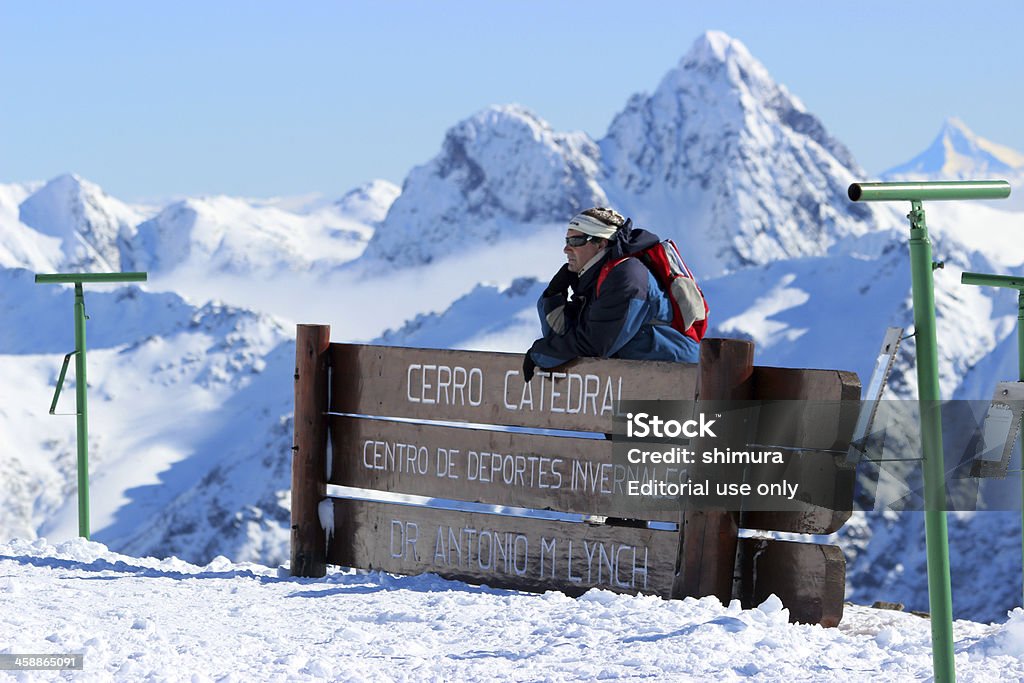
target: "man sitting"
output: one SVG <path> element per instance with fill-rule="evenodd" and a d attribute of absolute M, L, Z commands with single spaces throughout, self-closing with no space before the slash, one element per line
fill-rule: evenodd
<path fill-rule="evenodd" d="M 659 237 L 648 231 L 632 227 L 632 221 L 609 208 L 595 207 L 576 215 L 567 226 L 564 250 L 567 261 L 554 276 L 538 302 L 543 337 L 535 341 L 524 357 L 524 381 L 530 381 L 536 367 L 549 370 L 577 357 L 594 357 L 685 362 L 694 363 L 698 361 L 698 343 L 670 326 L 673 315 L 672 303 L 659 286 L 655 277 L 641 261 L 635 258 L 626 258 L 612 267 L 598 287 L 598 275 L 609 258 L 613 262 L 658 244 Z"/>

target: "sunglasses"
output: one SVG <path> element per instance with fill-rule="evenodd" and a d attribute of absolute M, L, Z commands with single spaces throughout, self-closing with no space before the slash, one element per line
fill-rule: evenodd
<path fill-rule="evenodd" d="M 598 238 L 590 235 L 580 235 L 576 236 L 569 236 L 565 237 L 565 245 L 572 247 L 579 247 Z"/>

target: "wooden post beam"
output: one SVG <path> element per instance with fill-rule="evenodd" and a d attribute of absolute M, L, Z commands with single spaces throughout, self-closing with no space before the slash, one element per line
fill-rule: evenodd
<path fill-rule="evenodd" d="M 325 576 L 327 551 L 325 534 L 319 518 L 319 504 L 326 496 L 327 421 L 328 389 L 328 350 L 330 342 L 330 327 L 326 325 L 298 325 L 296 343 L 294 434 L 292 469 L 291 529 L 291 549 L 290 568 L 293 576 L 310 577 Z"/>
<path fill-rule="evenodd" d="M 727 606 L 732 597 L 734 567 L 736 558 L 738 531 L 738 515 L 734 512 L 715 509 L 687 509 L 682 514 L 680 522 L 680 539 L 673 598 L 716 596 Z M 697 411 L 714 413 L 716 404 L 731 401 L 750 400 L 752 393 L 753 356 L 754 342 L 742 340 L 705 338 L 701 343 L 697 392 Z M 740 439 L 746 435 L 734 434 L 736 427 L 727 425 L 728 418 L 726 414 L 725 433 Z M 738 444 L 725 443 L 720 438 L 716 443 L 731 447 Z M 698 452 L 703 449 L 699 440 L 695 445 Z"/>

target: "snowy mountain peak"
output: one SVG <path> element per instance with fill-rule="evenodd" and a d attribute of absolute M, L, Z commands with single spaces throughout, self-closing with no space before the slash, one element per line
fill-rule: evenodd
<path fill-rule="evenodd" d="M 684 59 L 696 61 L 707 61 L 712 60 L 725 61 L 729 53 L 738 53 L 752 59 L 750 53 L 740 41 L 734 39 L 723 31 L 709 30 L 696 39 L 692 48 Z"/>
<path fill-rule="evenodd" d="M 452 127 L 447 133 L 440 153 L 425 165 L 416 168 L 408 175 L 401 193 L 367 247 L 366 257 L 404 265 L 430 262 L 461 246 L 511 236 L 517 230 L 509 226 L 562 221 L 579 209 L 608 201 L 596 180 L 598 173 L 598 147 L 585 133 L 556 133 L 548 123 L 520 105 L 491 106 Z"/>
<path fill-rule="evenodd" d="M 959 118 L 951 117 L 945 121 L 939 133 L 926 150 L 909 161 L 883 173 L 883 177 L 890 179 L 924 180 L 929 179 L 986 179 L 1004 174 L 1014 174 L 1024 171 L 1024 155 L 1008 147 L 994 143 L 975 134 Z"/>
<path fill-rule="evenodd" d="M 699 37 L 679 63 L 679 70 L 714 70 L 725 66 L 732 81 L 755 79 L 770 86 L 775 85 L 767 69 L 753 56 L 742 42 L 721 31 L 709 30 Z"/>
<path fill-rule="evenodd" d="M 320 262 L 336 265 L 352 259 L 362 252 L 370 227 L 341 215 L 335 210 L 296 214 L 271 206 L 256 206 L 242 199 L 224 196 L 184 199 L 165 207 L 159 214 L 139 225 L 135 239 L 123 244 L 122 259 L 131 269 L 166 274 L 179 269 L 183 276 L 190 272 L 226 275 L 242 275 L 260 273 L 263 277 L 308 270 Z"/>
<path fill-rule="evenodd" d="M 130 239 L 141 217 L 136 210 L 106 194 L 100 187 L 74 174 L 64 174 L 51 180 L 23 201 L 19 207 L 19 221 L 39 232 L 61 240 L 62 262 L 58 265 L 61 269 L 91 271 L 115 271 L 121 269 L 118 239 Z"/>
<path fill-rule="evenodd" d="M 704 277 L 786 257 L 819 255 L 845 236 L 863 234 L 877 227 L 874 209 L 849 203 L 845 189 L 854 178 L 864 175 L 847 149 L 828 134 L 823 124 L 769 74 L 740 41 L 713 30 L 702 35 L 674 69 L 668 72 L 652 95 L 636 94 L 615 118 L 600 145 L 607 176 L 601 180 L 615 203 L 643 224 L 677 240 L 693 258 L 692 266 Z"/>
<path fill-rule="evenodd" d="M 334 204 L 343 214 L 371 226 L 377 226 L 381 224 L 391 206 L 401 193 L 401 189 L 396 185 L 386 180 L 376 179 L 361 185 L 349 191 Z"/>
<path fill-rule="evenodd" d="M 223 196 L 187 199 L 169 205 L 154 218 L 141 224 L 138 229 L 138 238 L 126 249 L 126 260 L 139 270 L 166 272 L 183 265 L 202 263 L 215 272 L 240 273 L 262 268 L 272 268 L 282 263 L 292 265 L 301 260 L 291 239 L 294 235 L 287 224 L 288 219 L 296 217 L 273 208 L 255 208 L 242 200 Z"/>

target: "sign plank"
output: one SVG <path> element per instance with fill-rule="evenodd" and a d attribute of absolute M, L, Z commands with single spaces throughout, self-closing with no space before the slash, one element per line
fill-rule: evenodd
<path fill-rule="evenodd" d="M 334 531 L 328 541 L 327 560 L 332 564 L 402 574 L 436 573 L 444 578 L 477 584 L 539 592 L 555 589 L 578 596 L 593 587 L 622 593 L 670 596 L 676 552 L 676 533 L 666 531 L 551 521 L 528 518 L 435 509 L 424 507 L 333 498 Z"/>
<path fill-rule="evenodd" d="M 739 544 L 740 598 L 742 605 L 747 608 L 759 605 L 772 594 L 777 595 L 790 612 L 790 622 L 818 624 L 827 627 L 837 626 L 842 617 L 845 588 L 845 558 L 837 546 L 748 538 L 741 539 Z"/>
<path fill-rule="evenodd" d="M 778 368 L 757 366 L 753 372 L 754 399 L 760 401 L 758 425 L 754 441 L 758 444 L 785 447 L 845 451 L 848 447 L 859 414 L 861 386 L 856 374 L 843 371 Z"/>
<path fill-rule="evenodd" d="M 743 480 L 757 489 L 759 484 L 776 485 L 783 482 L 795 492 L 792 501 L 780 496 L 771 499 L 774 508 L 752 505 L 741 511 L 740 526 L 744 528 L 814 534 L 828 534 L 839 530 L 852 514 L 856 474 L 855 467 L 845 465 L 843 456 L 831 452 L 782 450 L 785 462 L 780 464 L 767 463 L 749 467 Z"/>
<path fill-rule="evenodd" d="M 641 501 L 627 496 L 627 480 L 645 477 L 680 479 L 684 470 L 669 465 L 627 466 L 613 463 L 613 442 L 605 439 L 563 437 L 380 420 L 333 415 L 329 417 L 333 459 L 328 484 L 498 505 L 636 519 L 648 519 L 678 522 L 678 511 L 643 511 Z"/>
<path fill-rule="evenodd" d="M 522 382 L 522 356 L 517 354 L 405 348 L 343 344 L 331 344 L 332 381 L 331 412 L 354 414 L 611 433 L 615 401 L 623 399 L 693 399 L 696 387 L 697 365 L 670 362 L 578 359 L 553 372 L 539 371 L 529 385 Z"/>
<path fill-rule="evenodd" d="M 790 485 L 797 484 L 801 493 L 797 499 L 811 504 L 796 503 L 794 510 L 749 510 L 742 512 L 740 524 L 746 528 L 819 534 L 837 531 L 850 517 L 855 484 L 855 470 L 844 466 L 841 457 L 827 451 L 846 452 L 860 411 L 861 384 L 856 374 L 843 371 L 762 367 L 753 368 L 754 395 L 761 401 L 755 438 L 755 443 L 780 447 L 785 454 L 785 465 L 763 465 L 758 467 L 753 483 L 763 482 L 769 484 L 785 481 Z"/>

